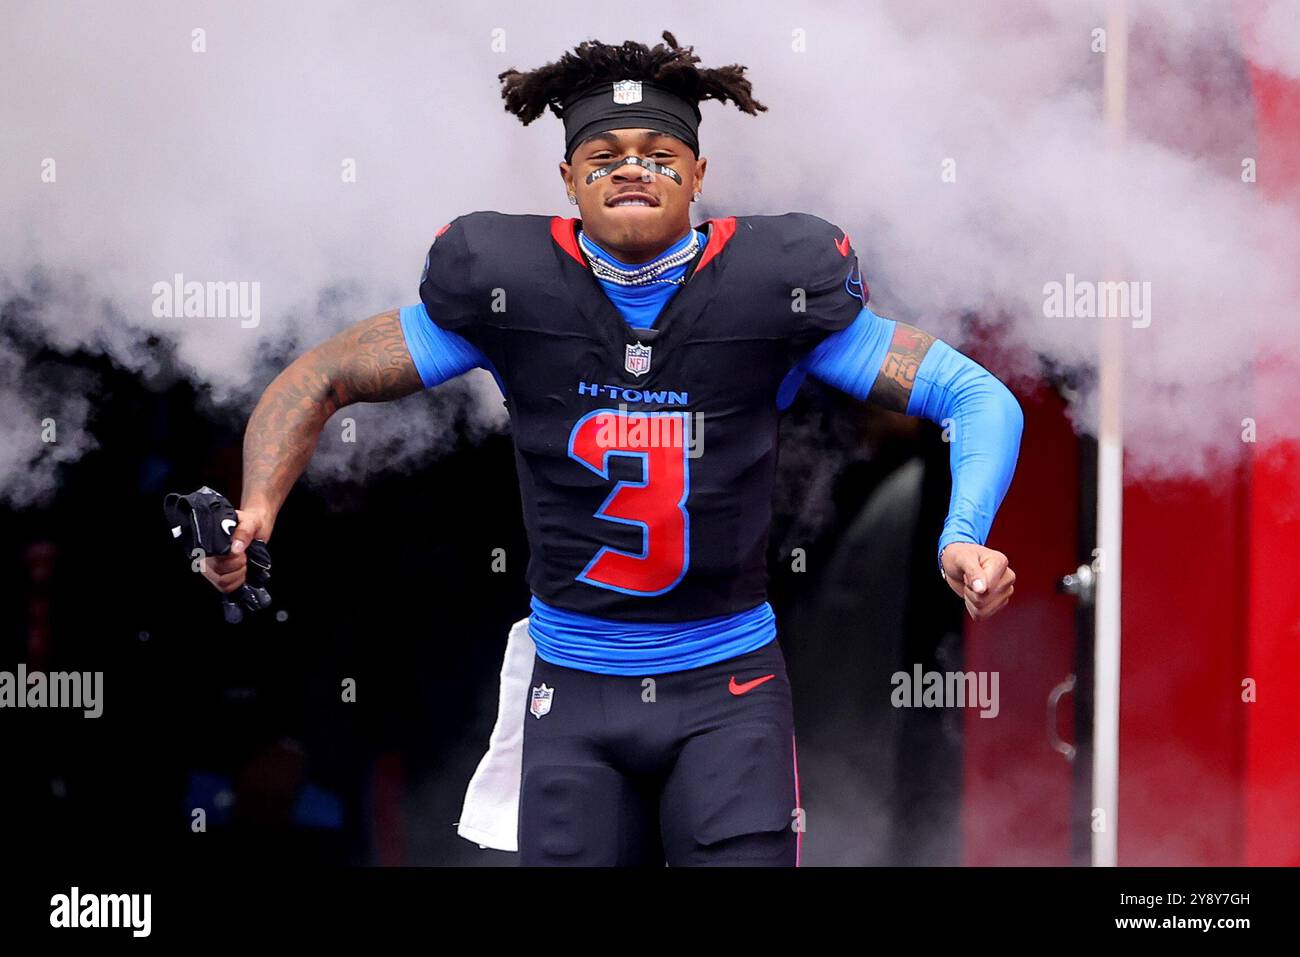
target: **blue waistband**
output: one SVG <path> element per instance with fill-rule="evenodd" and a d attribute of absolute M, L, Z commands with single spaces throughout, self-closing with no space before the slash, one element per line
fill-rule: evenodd
<path fill-rule="evenodd" d="M 722 661 L 761 648 L 776 637 L 775 615 L 768 601 L 744 611 L 711 618 L 669 623 L 620 621 L 585 615 L 553 606 L 533 596 L 528 627 L 539 657 L 552 664 L 595 673 L 640 676 L 681 671 Z"/>

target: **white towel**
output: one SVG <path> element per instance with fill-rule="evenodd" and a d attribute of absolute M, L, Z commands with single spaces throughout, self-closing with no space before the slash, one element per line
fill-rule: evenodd
<path fill-rule="evenodd" d="M 514 852 L 518 851 L 518 815 L 521 778 L 524 719 L 535 657 L 535 646 L 529 634 L 527 617 L 515 623 L 509 631 L 500 678 L 498 714 L 488 747 L 469 783 L 457 828 L 458 835 L 485 847 Z"/>

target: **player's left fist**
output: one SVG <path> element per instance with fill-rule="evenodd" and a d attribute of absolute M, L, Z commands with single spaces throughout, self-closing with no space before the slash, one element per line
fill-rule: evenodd
<path fill-rule="evenodd" d="M 989 619 L 1006 605 L 1014 591 L 1015 575 L 1005 554 L 973 543 L 950 543 L 943 549 L 942 563 L 945 579 L 951 589 L 964 600 L 968 612 L 973 620 Z"/>

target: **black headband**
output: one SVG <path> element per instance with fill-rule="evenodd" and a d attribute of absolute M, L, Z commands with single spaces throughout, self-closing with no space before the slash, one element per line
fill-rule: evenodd
<path fill-rule="evenodd" d="M 562 111 L 566 139 L 565 162 L 571 162 L 573 154 L 579 144 L 594 134 L 622 128 L 646 128 L 666 132 L 678 138 L 699 155 L 698 132 L 701 115 L 696 105 L 650 81 L 622 80 L 603 83 L 587 88 L 563 102 Z"/>

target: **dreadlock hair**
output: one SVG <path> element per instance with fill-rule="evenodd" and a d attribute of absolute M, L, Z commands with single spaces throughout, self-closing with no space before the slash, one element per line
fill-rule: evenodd
<path fill-rule="evenodd" d="M 563 117 L 561 105 L 568 96 L 594 84 L 629 79 L 653 82 L 693 104 L 710 99 L 733 103 L 743 112 L 753 115 L 768 108 L 753 98 L 750 81 L 743 76 L 747 67 L 737 64 L 716 68 L 701 69 L 693 47 L 680 47 L 672 33 L 665 31 L 661 35 L 666 42 L 651 47 L 632 41 L 613 46 L 596 40 L 582 42 L 558 60 L 528 72 L 509 69 L 499 74 L 506 111 L 515 115 L 525 127 L 549 108 L 558 117 Z"/>

